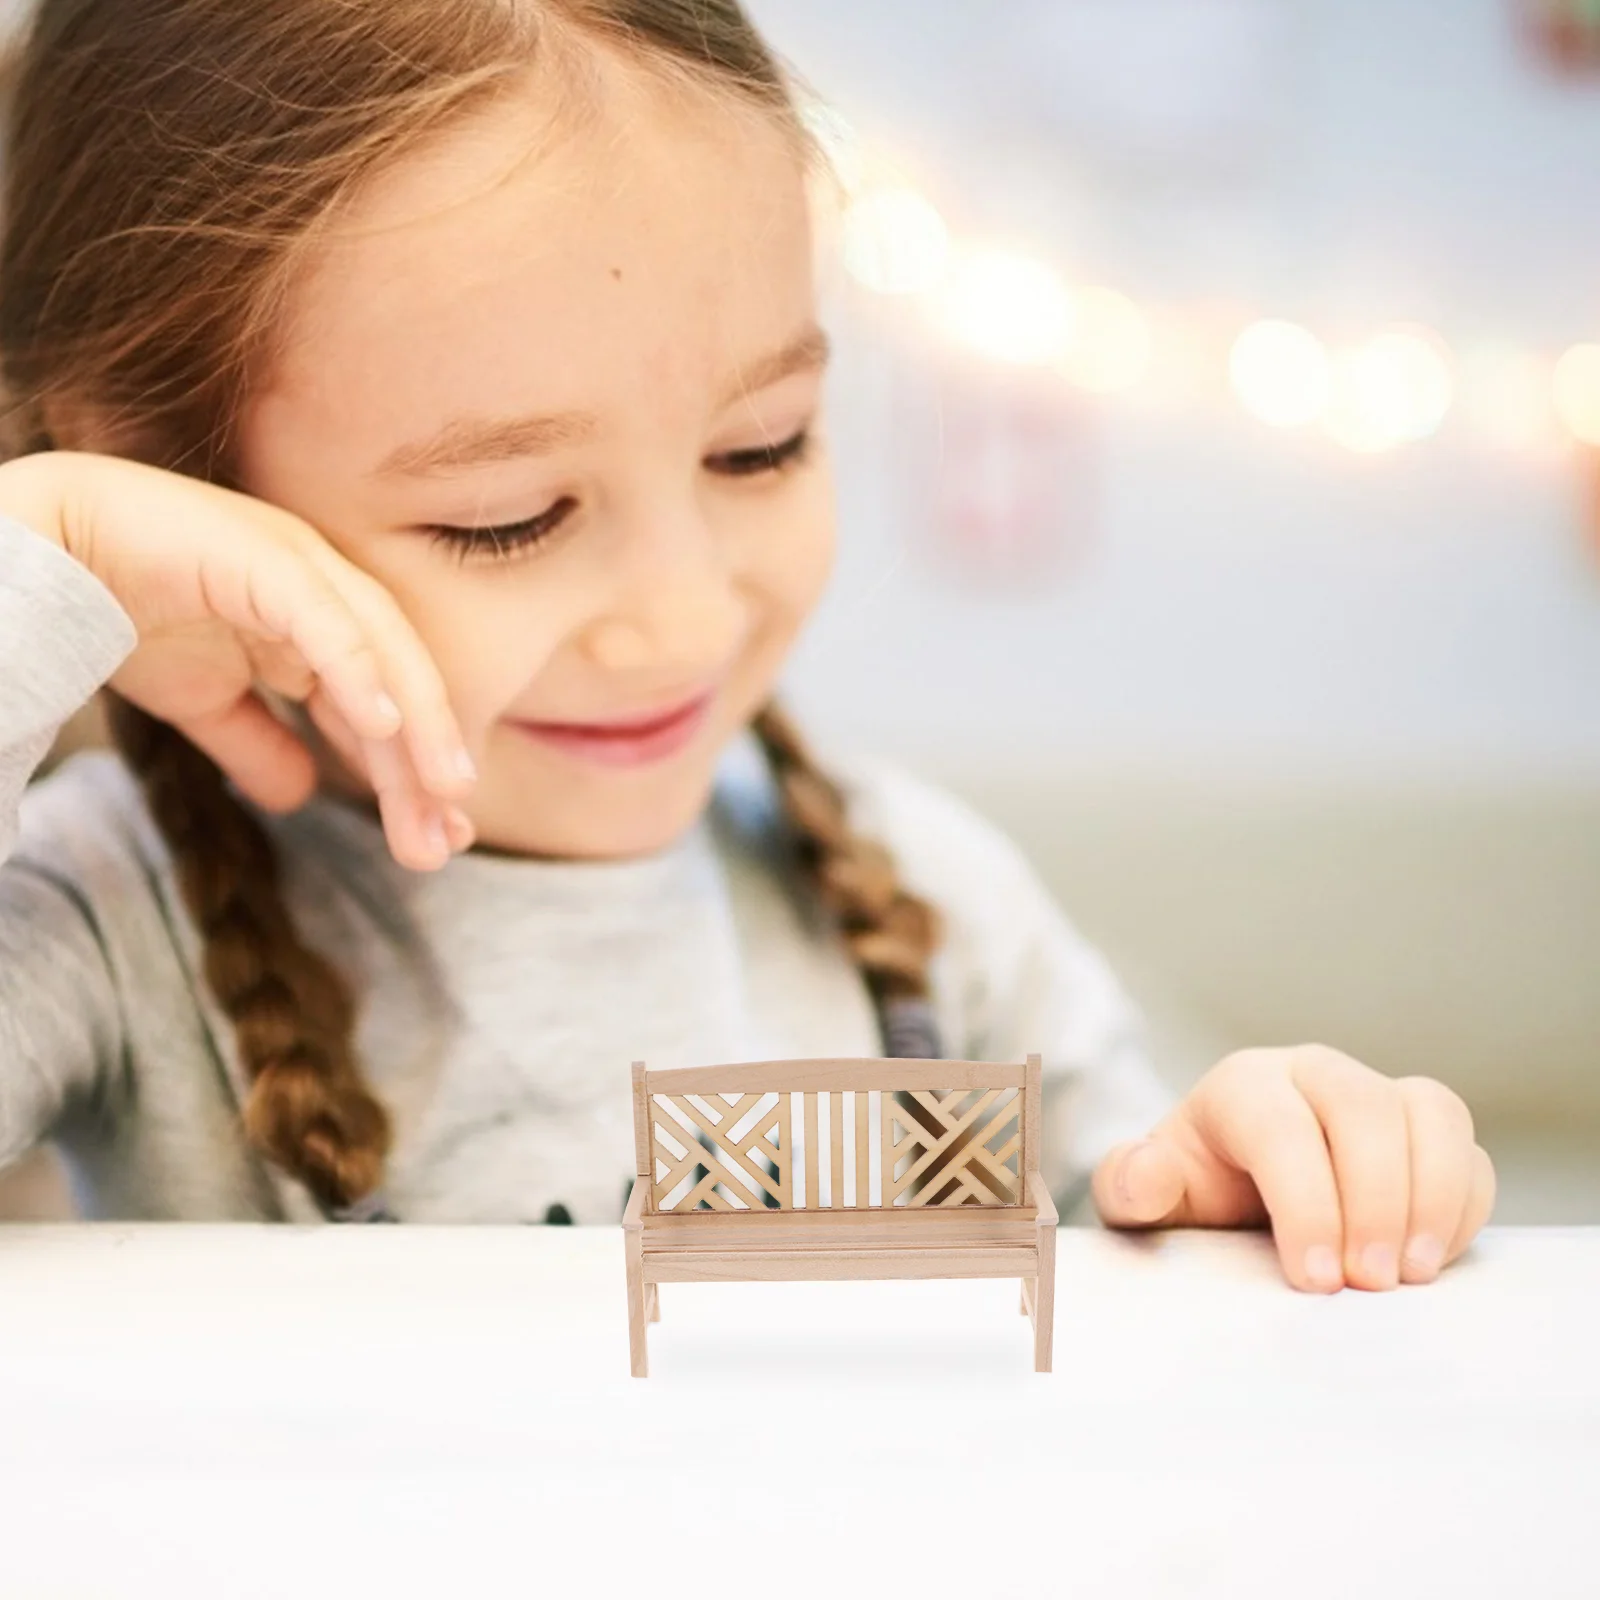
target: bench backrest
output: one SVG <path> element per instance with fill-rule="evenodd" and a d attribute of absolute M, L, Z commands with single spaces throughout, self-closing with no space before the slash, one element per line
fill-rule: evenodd
<path fill-rule="evenodd" d="M 1003 1207 L 1029 1204 L 1029 1175 L 1038 1172 L 1041 1107 L 1040 1060 L 1032 1056 L 1026 1064 L 888 1060 L 795 1061 L 651 1072 L 640 1062 L 633 1067 L 637 1174 L 648 1181 L 647 1214 L 782 1210 L 826 1211 L 918 1207 Z"/>

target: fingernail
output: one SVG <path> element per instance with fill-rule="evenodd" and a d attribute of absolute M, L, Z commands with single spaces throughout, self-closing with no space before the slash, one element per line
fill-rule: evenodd
<path fill-rule="evenodd" d="M 470 818 L 458 808 L 451 808 L 448 814 L 449 827 L 452 834 L 455 852 L 460 854 L 470 850 L 476 839 L 476 830 Z"/>
<path fill-rule="evenodd" d="M 1363 1275 L 1375 1288 L 1392 1288 L 1399 1283 L 1399 1263 L 1395 1248 L 1389 1244 L 1376 1243 L 1368 1246 L 1362 1254 L 1361 1263 Z"/>
<path fill-rule="evenodd" d="M 1315 1289 L 1321 1291 L 1333 1291 L 1343 1286 L 1343 1274 L 1339 1258 L 1333 1250 L 1326 1246 L 1315 1246 L 1308 1251 L 1305 1264 L 1307 1281 Z"/>
<path fill-rule="evenodd" d="M 374 702 L 374 709 L 379 721 L 397 731 L 403 722 L 403 715 L 399 706 L 388 693 L 379 693 Z"/>
<path fill-rule="evenodd" d="M 461 782 L 474 783 L 478 780 L 478 770 L 471 756 L 465 748 L 461 747 L 456 751 L 451 763 L 454 774 Z"/>
<path fill-rule="evenodd" d="M 430 817 L 424 828 L 424 834 L 432 855 L 442 861 L 447 861 L 453 855 L 445 822 L 441 816 L 435 814 Z"/>
<path fill-rule="evenodd" d="M 1445 1250 L 1441 1241 L 1431 1235 L 1419 1235 L 1412 1238 L 1406 1246 L 1404 1261 L 1407 1268 L 1413 1275 L 1430 1280 L 1438 1275 L 1443 1266 Z"/>

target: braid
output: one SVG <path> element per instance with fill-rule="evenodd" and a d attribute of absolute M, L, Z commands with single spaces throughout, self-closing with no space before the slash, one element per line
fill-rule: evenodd
<path fill-rule="evenodd" d="M 141 782 L 151 814 L 172 852 L 184 901 L 202 936 L 205 980 L 234 1027 L 240 1057 L 252 1087 L 242 1117 L 253 1148 L 306 1185 L 325 1209 L 347 1208 L 379 1188 L 390 1141 L 389 1116 L 364 1084 L 354 1059 L 354 1010 L 345 985 L 325 961 L 298 939 L 282 898 L 275 854 L 267 834 L 228 789 L 218 768 L 176 730 L 113 696 L 110 727 L 123 757 Z"/>
<path fill-rule="evenodd" d="M 942 936 L 937 910 L 901 886 L 894 861 L 884 847 L 851 831 L 844 795 L 817 767 L 789 719 L 774 706 L 768 706 L 757 718 L 753 727 L 770 763 L 790 823 L 795 833 L 800 864 L 813 881 L 825 907 L 836 918 L 850 952 L 880 1006 L 902 1001 L 926 1001 L 929 994 L 928 966 Z"/>

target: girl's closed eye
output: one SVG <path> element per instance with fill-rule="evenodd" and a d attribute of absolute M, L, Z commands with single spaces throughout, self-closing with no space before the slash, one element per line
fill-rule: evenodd
<path fill-rule="evenodd" d="M 552 537 L 579 508 L 575 497 L 565 496 L 543 513 L 516 523 L 485 527 L 477 526 L 428 525 L 423 529 L 436 545 L 444 546 L 459 561 L 464 563 L 479 555 L 493 559 L 506 559 L 533 549 Z"/>
<path fill-rule="evenodd" d="M 423 530 L 462 564 L 477 557 L 507 559 L 532 550 L 552 537 L 579 509 L 573 496 L 565 496 L 540 515 L 514 523 L 490 526 L 427 525 Z M 813 432 L 809 425 L 784 441 L 714 455 L 705 462 L 709 470 L 723 477 L 745 479 L 780 475 L 806 463 L 813 447 Z"/>
<path fill-rule="evenodd" d="M 812 428 L 808 425 L 786 440 L 748 449 L 725 452 L 708 458 L 706 465 L 713 472 L 726 477 L 751 478 L 769 474 L 780 474 L 807 461 L 813 444 Z"/>

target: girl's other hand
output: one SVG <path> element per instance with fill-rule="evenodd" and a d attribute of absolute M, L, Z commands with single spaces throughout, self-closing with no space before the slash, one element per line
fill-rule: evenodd
<path fill-rule="evenodd" d="M 57 543 L 104 584 L 131 617 L 140 643 L 110 683 L 126 700 L 175 727 L 213 759 L 241 791 L 269 811 L 291 811 L 308 801 L 317 784 L 311 750 L 269 709 L 264 693 L 304 705 L 341 753 L 358 764 L 376 793 L 391 851 L 403 866 L 433 870 L 471 842 L 471 826 L 456 804 L 474 786 L 473 768 L 435 663 L 392 597 L 308 525 L 276 507 L 202 482 L 120 459 L 60 452 L 24 458 L 0 465 L 0 509 Z"/>
<path fill-rule="evenodd" d="M 1101 1164 L 1093 1185 L 1101 1217 L 1111 1227 L 1139 1229 L 1190 1227 L 1245 1228 L 1271 1225 L 1284 1271 L 1296 1288 L 1327 1294 L 1346 1286 L 1379 1291 L 1429 1281 L 1465 1250 L 1492 1213 L 1496 1183 L 1490 1158 L 1477 1144 L 1471 1115 L 1458 1095 L 1429 1078 L 1391 1080 L 1328 1048 L 1243 1051 L 1215 1067 L 1148 1140 L 1117 1149 Z"/>

